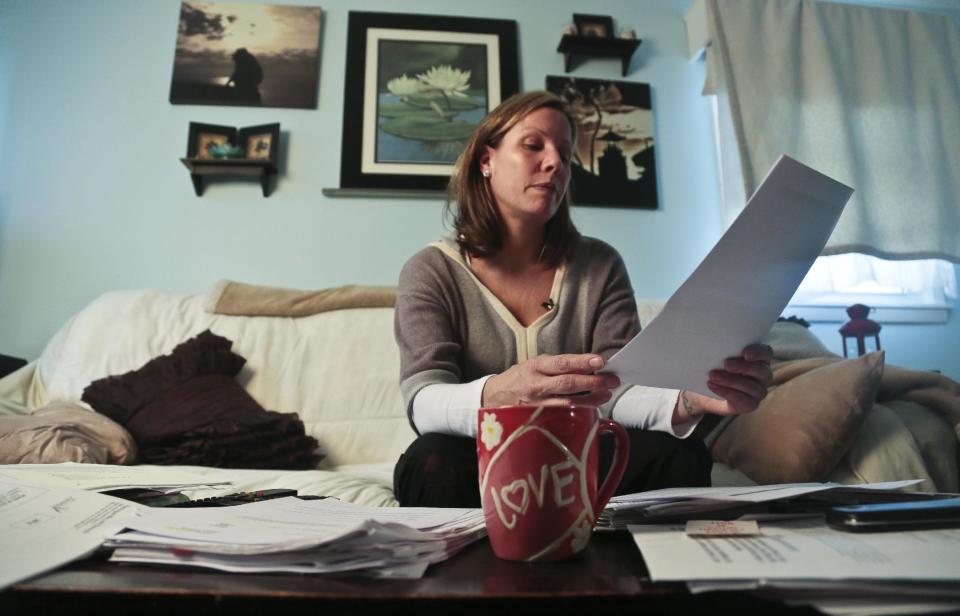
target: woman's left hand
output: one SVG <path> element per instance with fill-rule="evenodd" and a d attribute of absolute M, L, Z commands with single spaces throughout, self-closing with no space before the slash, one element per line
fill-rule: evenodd
<path fill-rule="evenodd" d="M 772 347 L 762 344 L 752 344 L 745 348 L 740 356 L 727 358 L 722 369 L 713 370 L 709 372 L 707 385 L 710 390 L 722 398 L 720 400 L 688 391 L 683 391 L 677 405 L 677 415 L 680 420 L 688 420 L 704 413 L 727 415 L 746 413 L 754 411 L 766 395 L 772 376 L 770 364 L 773 354 Z"/>

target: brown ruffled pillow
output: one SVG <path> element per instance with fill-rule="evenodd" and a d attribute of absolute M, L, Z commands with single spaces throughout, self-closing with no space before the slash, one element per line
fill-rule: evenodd
<path fill-rule="evenodd" d="M 207 330 L 177 347 L 169 354 L 152 359 L 139 369 L 117 376 L 110 376 L 93 382 L 84 391 L 82 399 L 98 411 L 120 423 L 131 433 L 139 446 L 141 463 L 164 464 L 186 464 L 238 468 L 313 468 L 320 460 L 316 439 L 306 436 L 303 423 L 295 413 L 280 413 L 264 409 L 233 379 L 245 363 L 245 359 L 231 351 L 232 342 Z"/>
<path fill-rule="evenodd" d="M 846 452 L 868 409 L 873 405 L 884 367 L 884 356 L 882 351 L 847 360 L 822 358 L 787 361 L 774 367 L 774 387 L 753 413 L 737 417 L 729 422 L 712 444 L 713 459 L 739 470 L 758 483 L 763 484 L 824 481 Z"/>

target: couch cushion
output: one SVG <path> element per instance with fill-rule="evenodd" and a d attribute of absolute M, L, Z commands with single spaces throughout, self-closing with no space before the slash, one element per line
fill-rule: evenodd
<path fill-rule="evenodd" d="M 36 363 L 27 397 L 32 409 L 56 398 L 80 401 L 84 387 L 96 379 L 133 370 L 207 328 L 234 341 L 233 350 L 248 360 L 236 379 L 257 402 L 268 409 L 296 410 L 310 435 L 318 439 L 325 457 L 322 468 L 346 464 L 394 463 L 415 436 L 407 421 L 399 389 L 399 355 L 393 335 L 393 308 L 344 309 L 300 318 L 231 316 L 211 314 L 204 310 L 205 296 L 149 290 L 111 292 L 104 294 L 68 321 L 52 338 Z"/>
<path fill-rule="evenodd" d="M 857 359 L 843 360 L 824 358 L 783 362 L 774 367 L 774 387 L 753 413 L 737 417 L 729 422 L 713 443 L 712 452 L 715 459 L 742 471 L 749 477 L 760 484 L 824 481 L 846 452 L 863 419 L 865 413 L 873 404 L 883 368 L 883 352 L 876 352 Z"/>

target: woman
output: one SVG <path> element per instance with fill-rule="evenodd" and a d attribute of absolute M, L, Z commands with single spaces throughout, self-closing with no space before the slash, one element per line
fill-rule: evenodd
<path fill-rule="evenodd" d="M 396 464 L 394 490 L 402 506 L 480 507 L 475 437 L 478 407 L 517 404 L 594 404 L 628 428 L 632 453 L 618 493 L 676 486 L 709 485 L 711 460 L 701 440 L 689 437 L 702 413 L 729 414 L 753 411 L 765 395 L 770 379 L 771 348 L 754 344 L 710 374 L 708 385 L 721 401 L 691 392 L 641 387 L 622 387 L 616 375 L 602 373 L 606 360 L 640 331 L 634 296 L 622 259 L 610 245 L 580 235 L 572 224 L 566 195 L 577 123 L 559 98 L 547 92 L 531 92 L 506 99 L 480 123 L 457 162 L 449 188 L 456 203 L 455 238 L 434 243 L 412 257 L 401 271 L 394 328 L 401 355 L 401 388 L 412 424 L 420 435 Z M 601 439 L 601 468 L 609 466 L 611 444 Z"/>

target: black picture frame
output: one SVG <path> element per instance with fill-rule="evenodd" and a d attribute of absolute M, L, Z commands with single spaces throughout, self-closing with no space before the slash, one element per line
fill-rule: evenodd
<path fill-rule="evenodd" d="M 612 16 L 585 14 L 573 14 L 574 23 L 576 27 L 578 35 L 583 37 L 614 38 L 613 23 Z"/>
<path fill-rule="evenodd" d="M 208 144 L 221 144 L 226 143 L 235 144 L 237 133 L 236 127 L 190 122 L 189 127 L 187 150 L 187 158 L 208 159 L 214 158 L 207 149 Z"/>
<path fill-rule="evenodd" d="M 604 80 L 548 75 L 545 80 L 545 87 L 565 100 L 579 125 L 578 146 L 571 164 L 571 177 L 568 194 L 573 205 L 657 210 L 659 206 L 655 140 L 655 121 L 650 84 L 628 81 Z"/>
<path fill-rule="evenodd" d="M 396 13 L 351 12 L 348 16 L 347 51 L 342 138 L 340 185 L 341 189 L 386 189 L 417 191 L 444 190 L 470 124 L 474 125 L 503 100 L 518 91 L 517 25 L 515 21 Z M 387 83 L 397 84 L 401 74 L 410 88 L 416 87 L 416 74 L 424 75 L 445 65 L 454 71 L 464 73 L 454 61 L 435 62 L 441 50 L 449 52 L 470 67 L 468 95 L 437 96 L 434 101 L 422 98 L 435 95 L 437 91 L 394 94 L 399 88 L 387 91 Z M 467 110 L 458 110 L 463 104 L 476 106 Z M 438 127 L 439 119 L 449 123 Z M 483 74 L 473 74 L 480 66 Z"/>
<path fill-rule="evenodd" d="M 244 158 L 250 160 L 264 160 L 276 164 L 280 137 L 280 123 L 272 123 L 263 125 L 241 128 L 237 134 L 237 146 L 244 149 Z"/>

